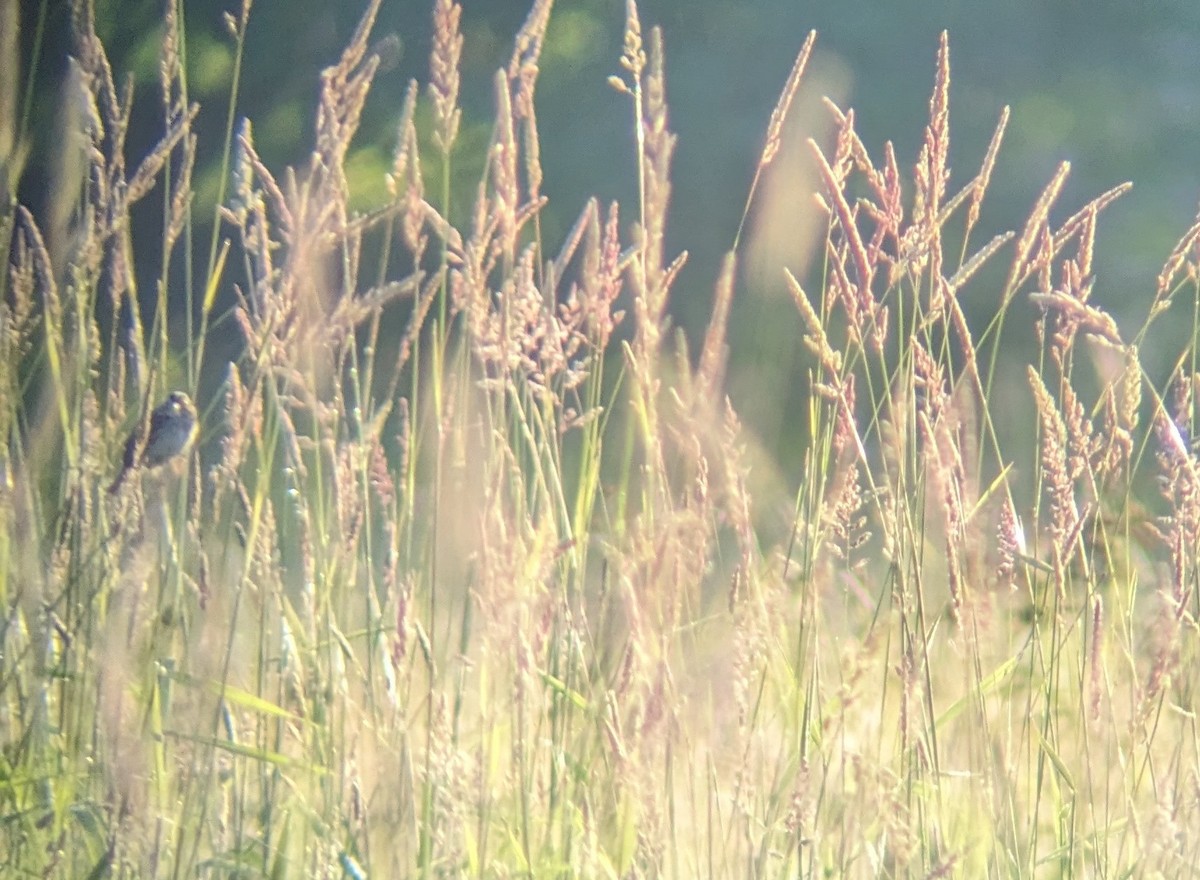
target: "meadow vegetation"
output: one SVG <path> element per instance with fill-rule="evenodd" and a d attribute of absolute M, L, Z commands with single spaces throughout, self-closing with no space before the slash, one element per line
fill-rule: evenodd
<path fill-rule="evenodd" d="M 13 877 L 944 877 L 1189 876 L 1200 859 L 1200 744 L 1196 715 L 1200 462 L 1190 441 L 1197 425 L 1200 217 L 1147 283 L 1145 321 L 1131 333 L 1090 300 L 1096 227 L 1124 184 L 1077 208 L 1059 205 L 1066 164 L 1048 181 L 1022 228 L 990 238 L 977 230 L 1009 112 L 974 171 L 949 170 L 950 40 L 929 48 L 933 87 L 923 145 L 915 160 L 867 150 L 850 111 L 827 103 L 835 137 L 807 142 L 818 183 L 794 208 L 824 218 L 817 267 L 779 266 L 772 283 L 793 298 L 808 417 L 794 429 L 804 464 L 791 474 L 764 460 L 727 389 L 728 325 L 740 291 L 740 232 L 716 277 L 707 334 L 691 342 L 670 326 L 671 288 L 686 255 L 666 251 L 672 153 L 663 39 L 629 0 L 612 86 L 628 100 L 631 131 L 596 149 L 634 145 L 636 204 L 585 203 L 562 240 L 545 240 L 536 83 L 551 2 L 536 1 L 495 81 L 495 126 L 469 211 L 451 208 L 462 42 L 458 4 L 436 0 L 430 78 L 402 97 L 384 208 L 355 213 L 345 165 L 379 59 L 371 38 L 375 0 L 339 60 L 322 73 L 310 159 L 299 168 L 267 168 L 232 90 L 223 152 L 198 156 L 179 3 L 166 4 L 160 57 L 161 141 L 144 156 L 127 155 L 131 95 L 96 35 L 88 1 L 76 0 L 60 187 L 43 217 L 12 200 L 1 208 L 0 344 L 0 873 Z M 109 495 L 126 433 L 174 387 L 200 401 L 202 440 L 184 467 L 140 474 Z M 816 39 L 809 35 L 768 121 L 748 210 L 775 160 Z M 1167 321 L 1192 327 L 1168 375 L 1151 375 L 1140 356 Z M 193 171 L 217 163 L 223 172 L 213 233 L 194 216 Z M 1032 319 L 1037 355 L 1013 374 L 1007 341 Z M 21 171 L 14 113 L 0 147 L 13 193 Z M 985 285 L 987 322 L 968 321 L 959 295 Z M 134 239 L 131 210 L 158 212 L 158 240 Z M 249 0 L 225 22 L 239 59 L 251 11 Z M 233 334 L 241 356 L 218 367 L 210 349 Z M 760 500 L 764 474 L 790 495 L 786 506 Z M 136 277 L 134 252 L 157 255 L 157 278 Z"/>

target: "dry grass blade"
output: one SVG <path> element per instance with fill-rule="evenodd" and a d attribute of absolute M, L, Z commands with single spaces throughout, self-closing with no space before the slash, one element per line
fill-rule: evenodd
<path fill-rule="evenodd" d="M 1178 275 L 1190 258 L 1194 265 L 1200 262 L 1196 257 L 1197 245 L 1200 241 L 1200 214 L 1196 221 L 1183 235 L 1172 249 L 1164 263 L 1162 269 L 1157 278 L 1156 299 L 1160 300 L 1166 298 L 1174 286 Z"/>
<path fill-rule="evenodd" d="M 158 175 L 170 154 L 185 136 L 190 134 L 191 125 L 199 111 L 199 105 L 193 103 L 185 116 L 174 121 L 167 134 L 147 155 L 139 165 L 128 185 L 125 198 L 126 208 L 136 203 L 150 191 Z"/>
<path fill-rule="evenodd" d="M 434 41 L 430 64 L 431 74 L 429 89 L 433 99 L 435 120 L 434 139 L 435 146 L 444 154 L 448 153 L 457 138 L 461 117 L 461 111 L 458 106 L 461 57 L 463 38 L 460 30 L 461 6 L 452 0 L 437 0 L 434 7 Z"/>
<path fill-rule="evenodd" d="M 772 162 L 778 152 L 782 139 L 783 127 L 793 100 L 809 61 L 816 39 L 816 30 L 810 32 L 796 58 L 788 78 L 772 112 L 768 125 L 764 146 L 759 161 L 759 168 L 764 168 Z"/>
<path fill-rule="evenodd" d="M 942 30 L 938 48 L 934 91 L 930 101 L 930 122 L 926 135 L 925 147 L 928 152 L 928 179 L 930 190 L 923 196 L 932 216 L 938 216 L 949 175 L 947 164 L 950 146 L 949 123 L 949 94 L 950 78 L 948 32 Z"/>
<path fill-rule="evenodd" d="M 1003 137 L 1010 115 L 1010 108 L 1006 105 L 1003 109 L 995 130 L 987 148 L 981 169 L 974 182 L 967 222 L 967 235 L 974 228 L 979 218 L 982 202 L 989 185 L 991 176 Z"/>
<path fill-rule="evenodd" d="M 826 191 L 833 204 L 834 212 L 843 236 L 849 247 L 858 276 L 856 282 L 860 290 L 869 295 L 874 274 L 873 267 L 868 257 L 866 248 L 859 233 L 854 215 L 845 197 L 841 183 L 818 145 L 810 139 L 808 144 L 818 164 L 818 169 L 826 185 Z"/>
<path fill-rule="evenodd" d="M 1005 285 L 1006 297 L 1011 297 L 1022 280 L 1027 277 L 1030 267 L 1028 263 L 1029 257 L 1042 231 L 1046 227 L 1050 210 L 1056 201 L 1070 171 L 1070 162 L 1062 162 L 1051 179 L 1037 199 L 1017 243 L 1016 251 L 1008 279 Z"/>
<path fill-rule="evenodd" d="M 626 13 L 624 33 L 624 48 L 620 61 L 621 65 L 630 73 L 634 82 L 639 84 L 646 62 L 646 58 L 642 42 L 642 31 L 637 8 L 636 0 L 626 0 Z"/>
<path fill-rule="evenodd" d="M 1067 425 L 1040 375 L 1030 366 L 1027 371 L 1041 424 L 1041 460 L 1051 507 L 1051 534 L 1053 545 L 1056 577 L 1061 578 L 1063 565 L 1069 560 L 1071 547 L 1081 521 L 1075 498 L 1074 481 L 1068 466 L 1068 438 Z"/>
<path fill-rule="evenodd" d="M 717 282 L 715 299 L 699 362 L 698 385 L 702 398 L 711 402 L 720 385 L 724 368 L 728 323 L 734 290 L 736 267 L 736 256 L 732 251 L 725 255 Z"/>
<path fill-rule="evenodd" d="M 1113 187 L 1090 201 L 1064 222 L 1054 235 L 1054 244 L 1056 253 L 1073 237 L 1079 234 L 1089 224 L 1094 224 L 1096 216 L 1119 198 L 1129 192 L 1134 185 L 1130 182 L 1125 182 Z"/>
<path fill-rule="evenodd" d="M 807 295 L 790 270 L 784 269 L 788 288 L 810 334 L 805 339 L 806 343 L 817 356 L 826 373 L 826 379 L 831 381 L 842 374 L 842 354 L 831 345 L 825 330 L 824 323 L 813 308 Z"/>
<path fill-rule="evenodd" d="M 1009 231 L 995 236 L 964 263 L 947 282 L 951 296 L 962 289 L 989 258 L 1014 237 L 1015 232 Z"/>
<path fill-rule="evenodd" d="M 1099 336 L 1109 343 L 1119 346 L 1123 345 L 1118 327 L 1112 317 L 1104 311 L 1088 305 L 1079 299 L 1066 293 L 1055 291 L 1049 292 L 1034 292 L 1029 295 L 1030 301 L 1050 311 L 1055 311 L 1084 331 Z"/>
<path fill-rule="evenodd" d="M 393 158 L 391 171 L 386 180 L 389 194 L 393 199 L 397 199 L 406 180 L 409 164 L 419 161 L 416 151 L 416 134 L 413 122 L 415 112 L 418 87 L 416 80 L 410 80 L 406 89 L 397 129 L 397 140 Z"/>
<path fill-rule="evenodd" d="M 770 165 L 777 155 L 782 143 L 783 131 L 787 116 L 803 75 L 807 67 L 816 39 L 816 32 L 811 30 L 794 62 L 788 78 L 771 114 L 763 147 L 747 196 L 734 240 L 733 250 L 737 251 L 748 216 L 765 169 Z"/>

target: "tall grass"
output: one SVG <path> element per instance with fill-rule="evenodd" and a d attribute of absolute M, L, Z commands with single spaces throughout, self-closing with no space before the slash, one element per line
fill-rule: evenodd
<path fill-rule="evenodd" d="M 380 58 L 370 49 L 375 0 L 337 63 L 323 72 L 310 161 L 277 173 L 259 158 L 251 123 L 230 109 L 224 154 L 198 157 L 179 6 L 168 4 L 161 61 L 163 139 L 135 162 L 124 147 L 131 99 L 95 34 L 88 3 L 77 3 L 57 195 L 46 217 L 6 204 L 0 228 L 8 256 L 0 315 L 0 868 L 5 876 L 548 877 L 1189 876 L 1200 861 L 1200 742 L 1195 713 L 1200 462 L 1195 453 L 1200 219 L 1168 257 L 1141 327 L 1130 335 L 1090 299 L 1096 226 L 1121 185 L 1056 223 L 1066 164 L 1045 187 L 1023 228 L 980 242 L 979 220 L 1009 113 L 1005 111 L 975 176 L 951 183 L 948 39 L 937 50 L 929 126 L 910 175 L 889 145 L 874 159 L 855 131 L 853 113 L 828 104 L 836 138 L 807 144 L 820 180 L 813 200 L 796 206 L 828 218 L 820 271 L 779 266 L 774 283 L 794 297 L 810 395 L 801 472 L 780 475 L 795 501 L 781 511 L 754 493 L 763 463 L 725 388 L 728 318 L 738 302 L 740 233 L 717 278 L 710 325 L 694 356 L 668 319 L 673 284 L 686 256 L 666 251 L 672 151 L 661 32 L 644 29 L 630 0 L 615 86 L 628 100 L 636 147 L 637 205 L 586 203 L 563 241 L 545 240 L 536 79 L 551 3 L 536 2 L 495 80 L 495 124 L 471 211 L 457 215 L 448 185 L 459 156 L 459 5 L 437 0 L 430 86 L 411 85 L 401 105 L 386 208 L 354 214 L 345 165 Z M 204 440 L 186 468 L 143 474 L 107 495 L 126 432 L 172 387 L 202 401 Z M 770 171 L 814 42 L 808 37 L 768 126 L 748 208 Z M 215 237 L 198 241 L 191 176 L 196 164 L 226 167 Z M 1168 376 L 1147 375 L 1139 355 L 1168 319 L 1193 327 Z M 161 201 L 161 241 L 135 240 L 130 208 L 147 197 Z M 959 295 L 988 277 L 991 319 L 972 327 Z M 1032 319 L 1038 355 L 1013 375 L 1010 339 Z M 226 367 L 208 363 L 212 338 L 237 331 L 242 354 Z M 159 254 L 153 297 L 134 279 L 134 250 Z M 239 65 L 250 3 L 227 21 Z"/>

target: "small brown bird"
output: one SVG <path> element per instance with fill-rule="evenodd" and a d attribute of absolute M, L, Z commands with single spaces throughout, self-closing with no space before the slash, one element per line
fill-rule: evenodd
<path fill-rule="evenodd" d="M 132 431 L 125 443 L 122 469 L 108 490 L 111 495 L 116 493 L 129 473 L 139 467 L 154 468 L 162 465 L 185 453 L 190 447 L 197 435 L 197 415 L 195 407 L 188 395 L 181 391 L 174 391 L 151 413 L 147 432 L 144 437 L 140 425 Z"/>

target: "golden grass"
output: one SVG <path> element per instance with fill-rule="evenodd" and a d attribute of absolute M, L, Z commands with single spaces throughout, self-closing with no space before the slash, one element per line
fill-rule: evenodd
<path fill-rule="evenodd" d="M 977 174 L 957 190 L 948 164 L 950 57 L 942 35 L 924 144 L 907 181 L 890 143 L 877 167 L 846 112 L 829 102 L 833 145 L 808 141 L 819 190 L 795 210 L 824 212 L 823 272 L 779 265 L 773 283 L 795 301 L 809 397 L 801 471 L 785 475 L 764 459 L 727 388 L 730 314 L 738 308 L 740 235 L 721 265 L 709 327 L 694 359 L 667 321 L 673 283 L 686 256 L 665 252 L 672 156 L 662 36 L 628 0 L 617 90 L 629 98 L 639 178 L 637 206 L 586 204 L 563 242 L 545 242 L 535 87 L 551 3 L 536 3 L 495 81 L 496 122 L 471 211 L 457 217 L 448 191 L 461 117 L 459 4 L 437 0 L 429 98 L 441 193 L 424 189 L 415 82 L 402 102 L 385 208 L 355 215 L 345 167 L 379 60 L 370 42 L 374 0 L 339 61 L 323 73 L 310 162 L 274 173 L 258 155 L 251 124 L 230 113 L 224 154 L 197 157 L 175 6 L 166 14 L 162 54 L 163 138 L 145 158 L 128 163 L 124 143 L 129 107 L 82 1 L 75 6 L 76 70 L 68 100 L 83 165 L 61 183 L 51 221 L 13 205 L 0 214 L 9 259 L 0 308 L 0 869 L 11 876 L 682 877 L 1188 876 L 1200 859 L 1200 742 L 1195 719 L 1200 468 L 1190 439 L 1196 427 L 1198 266 L 1194 226 L 1167 258 L 1144 323 L 1130 336 L 1091 297 L 1095 227 L 1120 185 L 1055 227 L 1064 163 L 1017 230 L 972 244 L 1009 113 L 1005 108 Z M 137 414 L 176 386 L 202 401 L 204 440 L 183 478 L 144 476 L 129 493 L 105 494 Z M 199 161 L 229 169 L 204 272 L 167 294 L 174 261 L 193 262 L 191 171 Z M 1192 332 L 1170 376 L 1148 376 L 1138 359 L 1155 323 L 1192 305 Z M 788 148 L 784 125 L 815 44 L 808 36 L 768 124 L 755 180 Z M 987 264 L 1009 263 L 984 331 L 973 330 L 957 299 Z M 1005 327 L 1033 320 L 1040 351 L 1014 384 Z M 162 242 L 135 241 L 130 206 L 157 193 L 163 198 Z M 162 254 L 155 298 L 140 295 L 132 270 L 134 246 Z M 211 334 L 240 333 L 241 357 L 218 369 L 207 361 Z M 240 60 L 250 4 L 227 22 Z"/>

